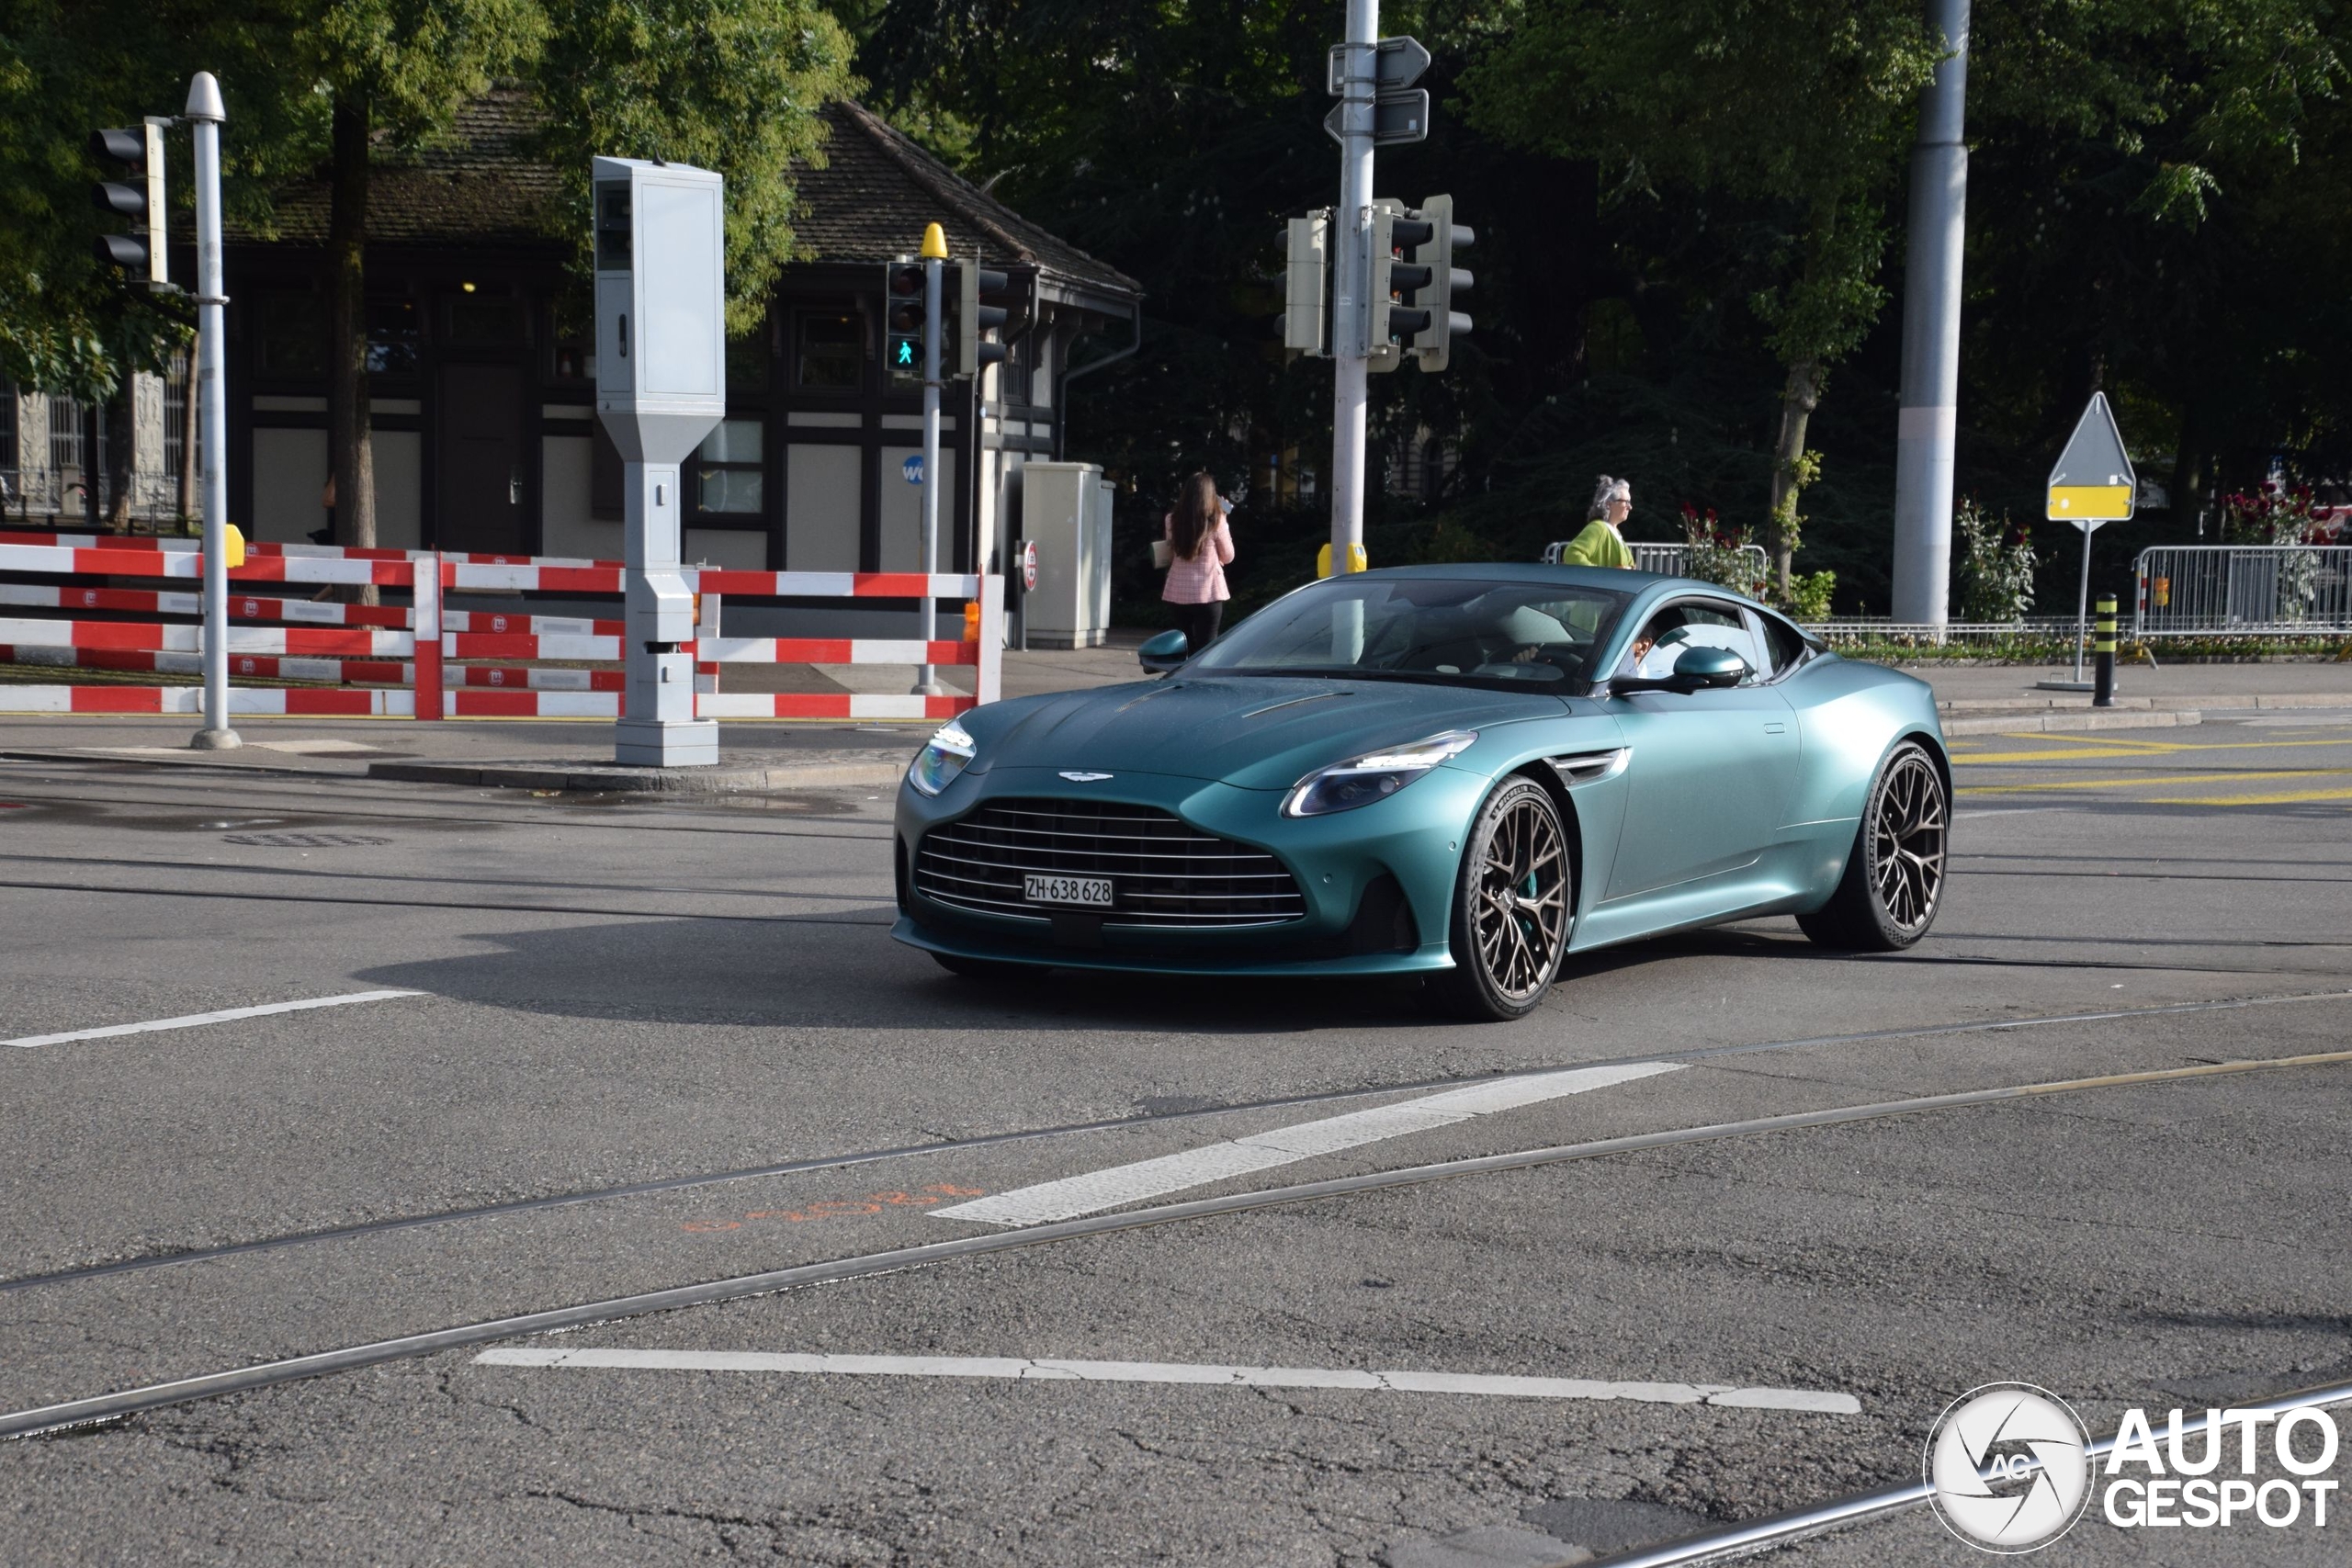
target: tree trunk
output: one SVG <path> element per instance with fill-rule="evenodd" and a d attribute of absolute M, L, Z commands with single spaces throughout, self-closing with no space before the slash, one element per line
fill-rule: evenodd
<path fill-rule="evenodd" d="M 329 357 L 329 441 L 336 543 L 351 547 L 374 548 L 377 541 L 371 443 L 371 413 L 367 377 L 367 334 L 364 257 L 369 179 L 369 107 L 366 96 L 355 92 L 338 96 L 333 114 L 332 200 L 326 260 L 330 325 Z M 378 604 L 378 591 L 371 585 L 359 590 L 357 603 Z"/>
<path fill-rule="evenodd" d="M 97 399 L 84 400 L 80 408 L 82 445 L 80 468 L 85 526 L 94 534 L 100 530 L 101 521 L 100 486 L 102 482 L 100 457 L 102 405 Z"/>
<path fill-rule="evenodd" d="M 107 432 L 106 479 L 107 484 L 107 516 L 109 532 L 131 533 L 131 496 L 136 412 L 135 381 L 126 374 L 113 396 L 100 407 Z"/>
<path fill-rule="evenodd" d="M 1822 367 L 1816 359 L 1803 359 L 1790 366 L 1784 388 L 1779 436 L 1775 446 L 1770 493 L 1771 545 L 1779 590 L 1785 598 L 1792 590 L 1792 555 L 1797 543 L 1793 523 L 1798 494 L 1802 488 L 1802 466 L 1810 415 L 1817 406 L 1822 384 Z"/>

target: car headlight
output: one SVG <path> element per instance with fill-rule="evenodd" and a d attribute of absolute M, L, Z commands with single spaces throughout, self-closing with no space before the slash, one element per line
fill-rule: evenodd
<path fill-rule="evenodd" d="M 1283 805 L 1283 814 L 1293 818 L 1328 814 L 1364 806 L 1387 797 L 1470 747 L 1478 737 L 1476 730 L 1452 730 L 1407 744 L 1349 759 L 1309 773 L 1295 784 Z"/>
<path fill-rule="evenodd" d="M 908 770 L 907 780 L 917 791 L 927 795 L 936 795 L 969 764 L 976 753 L 975 740 L 958 724 L 952 721 L 934 731 Z"/>

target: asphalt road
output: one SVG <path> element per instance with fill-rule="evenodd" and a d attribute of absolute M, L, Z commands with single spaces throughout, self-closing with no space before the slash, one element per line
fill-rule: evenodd
<path fill-rule="evenodd" d="M 9 1043 L 291 1001 L 404 992 L 173 1029 L 0 1046 L 0 1412 L 589 1303 L 564 1334 L 499 1332 L 0 1446 L 0 1561 L 11 1562 L 593 1562 L 1463 1564 L 1567 1562 L 1914 1479 L 1936 1413 L 1975 1384 L 2018 1379 L 2061 1392 L 2102 1433 L 2132 1406 L 2203 1408 L 2351 1378 L 2352 724 L 2284 716 L 2165 730 L 1962 740 L 1955 874 L 1936 933 L 1906 955 L 1827 956 L 1781 919 L 1592 955 L 1521 1024 L 1444 1024 L 1398 988 L 1089 981 L 974 986 L 888 941 L 888 800 L 853 790 L 752 802 L 641 803 L 99 763 L 0 762 L 0 1035 Z M 2041 1562 L 2340 1563 L 2351 1524 L 2125 1531 L 2092 1514 Z M 1982 1562 L 1919 1509 L 1795 1543 L 1781 1560 L 1820 1564 Z"/>

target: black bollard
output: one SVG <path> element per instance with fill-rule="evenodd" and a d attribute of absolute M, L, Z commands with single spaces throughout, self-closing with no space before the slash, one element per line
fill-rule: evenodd
<path fill-rule="evenodd" d="M 2098 600 L 2094 634 L 2095 668 L 2093 705 L 2098 707 L 2113 706 L 2118 622 L 2116 597 L 2107 596 Z"/>

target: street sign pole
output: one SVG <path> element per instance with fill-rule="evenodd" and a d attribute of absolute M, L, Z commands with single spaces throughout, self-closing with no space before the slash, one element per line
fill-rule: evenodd
<path fill-rule="evenodd" d="M 1347 0 L 1345 38 L 1338 55 L 1340 196 L 1331 224 L 1334 277 L 1331 346 L 1335 363 L 1334 434 L 1331 481 L 1330 556 L 1337 572 L 1351 571 L 1363 538 L 1368 384 L 1370 254 L 1376 127 L 1378 0 Z"/>
<path fill-rule="evenodd" d="M 218 84 L 210 73 L 199 72 L 192 79 L 184 116 L 194 124 L 198 255 L 198 306 L 197 389 L 201 455 L 203 655 L 205 728 L 190 739 L 194 749 L 228 750 L 243 744 L 229 722 L 227 625 L 228 521 L 225 452 L 225 298 L 222 270 L 222 221 L 220 175 L 220 130 L 226 114 Z"/>
<path fill-rule="evenodd" d="M 928 646 L 935 636 L 935 601 L 930 593 L 928 577 L 936 570 L 939 508 L 943 270 L 946 252 L 943 229 L 935 223 L 927 226 L 923 239 L 925 308 L 924 340 L 923 449 L 921 570 L 926 580 L 921 600 L 920 627 L 926 652 L 912 694 L 932 697 L 947 694 L 928 658 Z"/>
<path fill-rule="evenodd" d="M 2045 513 L 2048 519 L 2071 523 L 2081 530 L 2083 545 L 2073 679 L 2036 682 L 2038 690 L 2092 691 L 2094 686 L 2084 679 L 2085 646 L 2088 637 L 2089 580 L 2093 535 L 2104 522 L 2131 520 L 2136 506 L 2136 476 L 2104 392 L 2094 392 L 2048 479 Z"/>
<path fill-rule="evenodd" d="M 1947 623 L 1960 346 L 1967 149 L 1962 141 L 1970 0 L 1930 0 L 1929 19 L 1953 52 L 1939 63 L 1923 97 L 1911 175 L 1897 440 L 1892 612 L 1896 622 L 1942 626 Z"/>

